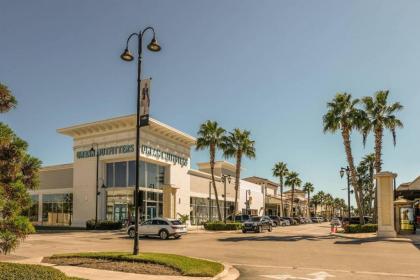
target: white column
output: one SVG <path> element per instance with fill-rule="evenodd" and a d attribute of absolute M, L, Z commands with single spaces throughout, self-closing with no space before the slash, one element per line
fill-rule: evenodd
<path fill-rule="evenodd" d="M 394 223 L 394 193 L 393 188 L 394 184 L 394 180 L 396 177 L 398 175 L 390 172 L 380 172 L 375 175 L 377 189 L 378 201 L 377 205 L 378 209 L 378 228 L 377 237 L 396 237 L 396 233 Z"/>

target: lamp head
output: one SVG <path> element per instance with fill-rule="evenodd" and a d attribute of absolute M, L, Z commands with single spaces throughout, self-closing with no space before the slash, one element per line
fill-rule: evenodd
<path fill-rule="evenodd" d="M 131 53 L 127 47 L 122 54 L 121 53 L 121 56 L 120 56 L 122 60 L 129 62 L 133 60 L 134 58 L 134 57 Z"/>
<path fill-rule="evenodd" d="M 344 174 L 345 171 L 342 169 L 340 171 L 340 177 L 343 178 Z"/>
<path fill-rule="evenodd" d="M 102 188 L 106 188 L 106 185 L 103 183 L 101 187 Z"/>
<path fill-rule="evenodd" d="M 156 39 L 155 36 L 154 36 L 151 41 L 147 46 L 148 49 L 153 52 L 158 52 L 162 49 L 161 48 Z"/>
<path fill-rule="evenodd" d="M 95 152 L 95 148 L 94 150 L 93 145 L 90 150 L 91 153 Z"/>

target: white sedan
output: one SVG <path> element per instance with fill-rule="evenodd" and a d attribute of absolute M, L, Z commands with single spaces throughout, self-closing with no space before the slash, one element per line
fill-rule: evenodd
<path fill-rule="evenodd" d="M 145 221 L 140 224 L 138 229 L 139 235 L 148 237 L 149 236 L 159 236 L 163 240 L 168 239 L 171 235 L 176 239 L 180 238 L 183 235 L 187 233 L 186 225 L 183 225 L 180 221 L 175 219 L 157 218 L 153 218 Z M 135 225 L 131 225 L 127 231 L 129 237 L 134 238 L 135 236 Z"/>

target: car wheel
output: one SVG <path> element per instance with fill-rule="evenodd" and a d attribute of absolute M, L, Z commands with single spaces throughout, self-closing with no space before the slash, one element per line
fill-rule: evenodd
<path fill-rule="evenodd" d="M 130 229 L 128 232 L 129 237 L 131 238 L 135 238 L 135 230 L 134 229 Z"/>
<path fill-rule="evenodd" d="M 166 240 L 169 236 L 168 232 L 165 230 L 161 230 L 159 233 L 159 235 L 162 240 Z"/>
<path fill-rule="evenodd" d="M 242 232 L 245 233 L 248 231 L 244 229 L 243 230 L 242 228 Z"/>
<path fill-rule="evenodd" d="M 269 232 L 273 231 L 272 230 L 272 226 L 270 225 L 268 229 Z"/>

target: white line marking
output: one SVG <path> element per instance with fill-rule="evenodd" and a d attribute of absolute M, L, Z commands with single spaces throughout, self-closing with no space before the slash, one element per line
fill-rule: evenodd
<path fill-rule="evenodd" d="M 359 271 L 334 269 L 322 268 L 301 267 L 291 266 L 284 266 L 262 265 L 246 264 L 240 263 L 234 263 L 231 265 L 236 266 L 244 266 L 248 267 L 265 268 L 289 269 L 313 270 L 321 270 L 333 272 L 338 272 L 354 274 L 365 274 L 369 275 L 388 276 L 415 278 L 419 276 L 420 275 L 415 274 L 393 273 L 382 272 L 368 271 Z"/>

